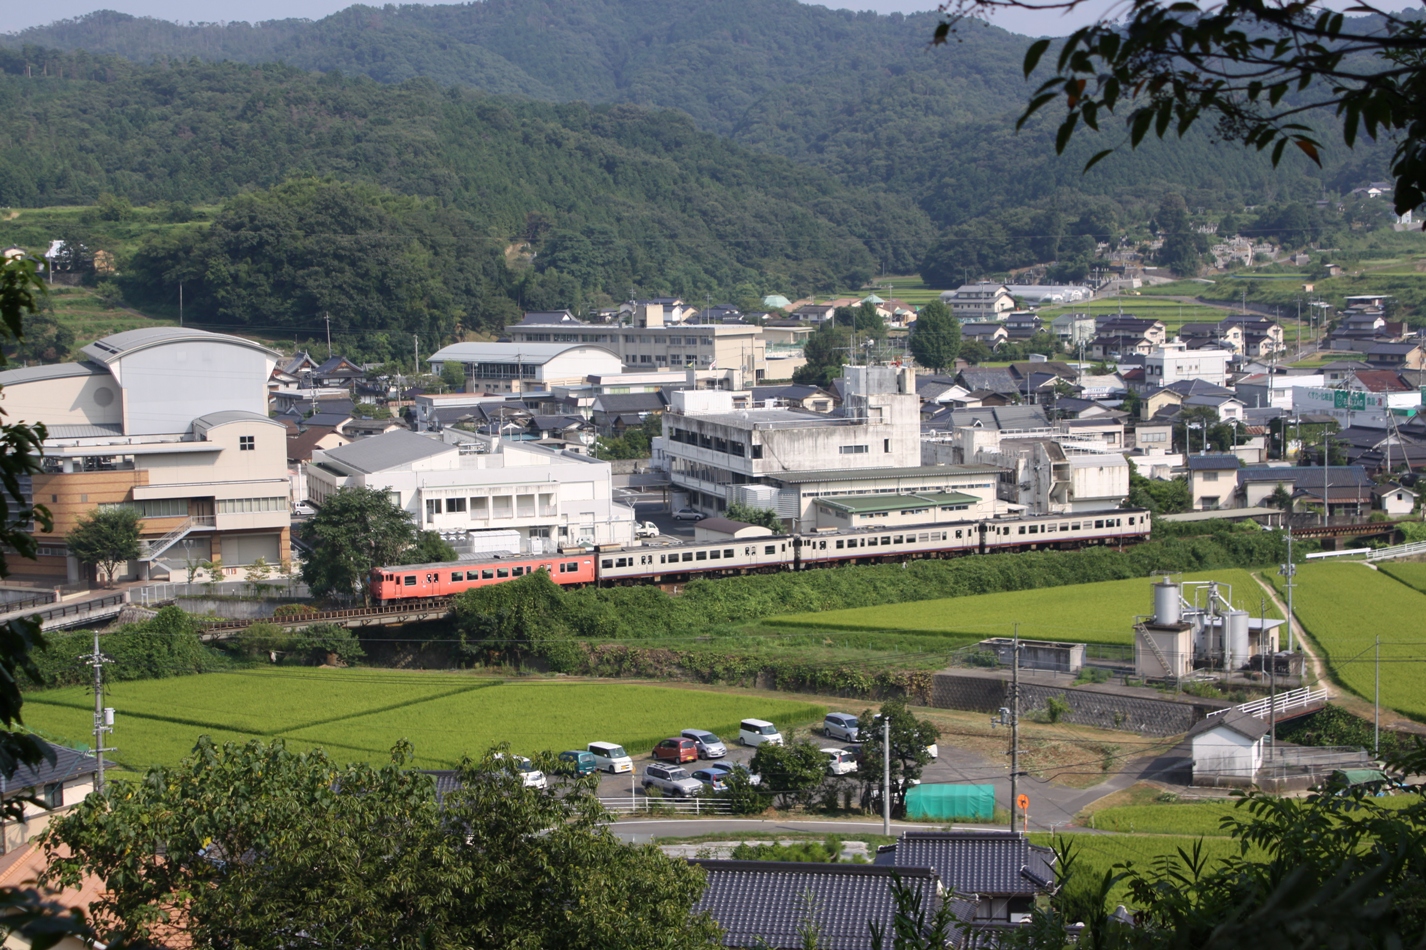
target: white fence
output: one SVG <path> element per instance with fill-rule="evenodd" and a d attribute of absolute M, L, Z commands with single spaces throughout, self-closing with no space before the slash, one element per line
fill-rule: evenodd
<path fill-rule="evenodd" d="M 1305 559 L 1309 560 L 1362 555 L 1368 555 L 1368 560 L 1371 559 L 1370 555 L 1373 549 L 1369 548 L 1355 548 L 1341 550 L 1310 553 L 1305 556 Z"/>
<path fill-rule="evenodd" d="M 1397 546 L 1379 549 L 1367 554 L 1364 559 L 1369 562 L 1392 559 L 1416 555 L 1426 555 L 1426 542 L 1413 542 Z"/>
<path fill-rule="evenodd" d="M 625 815 L 671 813 L 681 815 L 731 815 L 731 806 L 728 802 L 710 798 L 696 797 L 689 799 L 630 796 L 628 797 L 601 798 L 600 803 L 611 813 Z"/>
<path fill-rule="evenodd" d="M 1273 712 L 1280 713 L 1321 704 L 1327 702 L 1328 692 L 1324 689 L 1315 690 L 1305 687 L 1278 694 L 1276 697 L 1270 697 L 1229 708 L 1260 718 L 1267 716 Z M 1208 714 L 1208 718 L 1228 712 L 1228 707 Z"/>
<path fill-rule="evenodd" d="M 145 606 L 171 601 L 178 597 L 202 598 L 207 597 L 228 597 L 282 599 L 310 599 L 310 592 L 305 584 L 294 581 L 273 581 L 253 583 L 238 581 L 203 583 L 160 583 L 130 588 L 130 602 Z"/>

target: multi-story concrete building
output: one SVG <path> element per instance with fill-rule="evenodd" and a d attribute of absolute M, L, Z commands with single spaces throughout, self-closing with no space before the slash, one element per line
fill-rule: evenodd
<path fill-rule="evenodd" d="M 509 338 L 515 344 L 584 344 L 603 347 L 618 355 L 624 368 L 636 372 L 672 369 L 737 369 L 743 377 L 733 387 L 742 388 L 766 378 L 766 345 L 757 326 L 736 324 L 700 325 L 666 325 L 662 305 L 648 307 L 629 316 L 628 324 L 562 324 L 555 326 L 525 322 L 505 327 Z"/>
<path fill-rule="evenodd" d="M 443 437 L 396 430 L 331 450 L 314 452 L 306 471 L 310 500 L 319 506 L 334 492 L 347 486 L 382 489 L 425 530 L 435 530 L 481 549 L 481 534 L 518 532 L 521 549 L 541 553 L 569 544 L 630 543 L 633 539 L 634 510 L 613 500 L 611 464 L 577 454 L 528 443 L 447 431 Z"/>
<path fill-rule="evenodd" d="M 290 500 L 285 427 L 267 416 L 267 383 L 279 354 L 249 340 L 187 328 L 162 327 L 133 330 L 107 337 L 83 348 L 84 361 L 0 372 L 5 408 L 11 421 L 46 424 L 43 470 L 29 481 L 34 502 L 46 505 L 54 516 L 53 532 L 39 536 L 40 562 L 20 568 L 57 579 L 80 580 L 84 566 L 69 554 L 64 539 L 84 516 L 102 506 L 128 505 L 140 514 L 142 555 L 119 570 L 119 578 L 164 576 L 191 562 L 220 559 L 224 567 L 233 568 L 262 558 L 274 566 L 289 559 Z"/>
<path fill-rule="evenodd" d="M 957 319 L 963 322 L 991 322 L 1000 320 L 1008 313 L 1016 309 L 1015 300 L 1009 288 L 1001 284 L 981 282 L 972 284 L 966 284 L 955 290 L 942 293 L 942 300 L 950 306 Z"/>
<path fill-rule="evenodd" d="M 731 392 L 687 391 L 673 393 L 673 404 L 663 418 L 664 445 L 674 486 L 688 493 L 691 505 L 707 511 L 722 511 L 731 500 L 734 486 L 764 483 L 780 473 L 915 467 L 920 464 L 919 398 L 910 368 L 845 366 L 844 370 L 846 397 L 843 407 L 833 415 L 773 407 L 734 411 Z"/>
<path fill-rule="evenodd" d="M 1227 381 L 1227 367 L 1233 353 L 1227 349 L 1190 349 L 1184 342 L 1163 343 L 1145 356 L 1145 385 L 1163 387 L 1184 380 L 1196 379 L 1205 381 L 1216 386 L 1225 386 Z"/>
<path fill-rule="evenodd" d="M 463 342 L 444 347 L 428 357 L 432 372 L 440 374 L 448 361 L 460 364 L 467 380 L 467 387 L 475 390 L 499 392 L 546 391 L 556 385 L 581 385 L 589 376 L 620 372 L 622 365 L 619 356 L 607 347 L 585 343 L 497 343 Z M 551 336 L 550 324 L 538 324 L 546 329 L 539 335 Z"/>

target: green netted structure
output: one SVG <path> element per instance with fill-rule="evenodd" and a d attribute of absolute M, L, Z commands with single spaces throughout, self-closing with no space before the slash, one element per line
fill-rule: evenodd
<path fill-rule="evenodd" d="M 988 821 L 993 819 L 995 797 L 993 785 L 963 784 L 921 784 L 909 790 L 906 797 L 907 818 L 914 820 L 951 821 Z"/>

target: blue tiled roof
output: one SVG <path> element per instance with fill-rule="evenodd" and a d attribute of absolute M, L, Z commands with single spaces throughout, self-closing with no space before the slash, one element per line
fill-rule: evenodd
<path fill-rule="evenodd" d="M 898 869 L 931 867 L 948 888 L 958 893 L 985 896 L 1032 895 L 1052 890 L 1055 882 L 1054 866 L 1056 858 L 1052 849 L 1031 844 L 1024 835 L 1004 832 L 908 832 L 902 836 L 895 847 L 895 864 Z"/>

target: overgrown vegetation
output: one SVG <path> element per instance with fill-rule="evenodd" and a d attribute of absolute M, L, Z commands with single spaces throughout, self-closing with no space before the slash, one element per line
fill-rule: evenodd
<path fill-rule="evenodd" d="M 105 668 L 105 679 L 113 681 L 157 679 L 231 669 L 234 662 L 224 654 L 202 643 L 197 637 L 202 627 L 199 620 L 174 606 L 160 608 L 153 618 L 103 634 L 102 651 L 115 661 Z M 92 672 L 80 658 L 93 650 L 93 634 L 88 631 L 49 634 L 46 647 L 33 654 L 42 679 L 40 683 L 28 678 L 24 682 L 27 689 L 87 684 L 92 680 Z"/>

